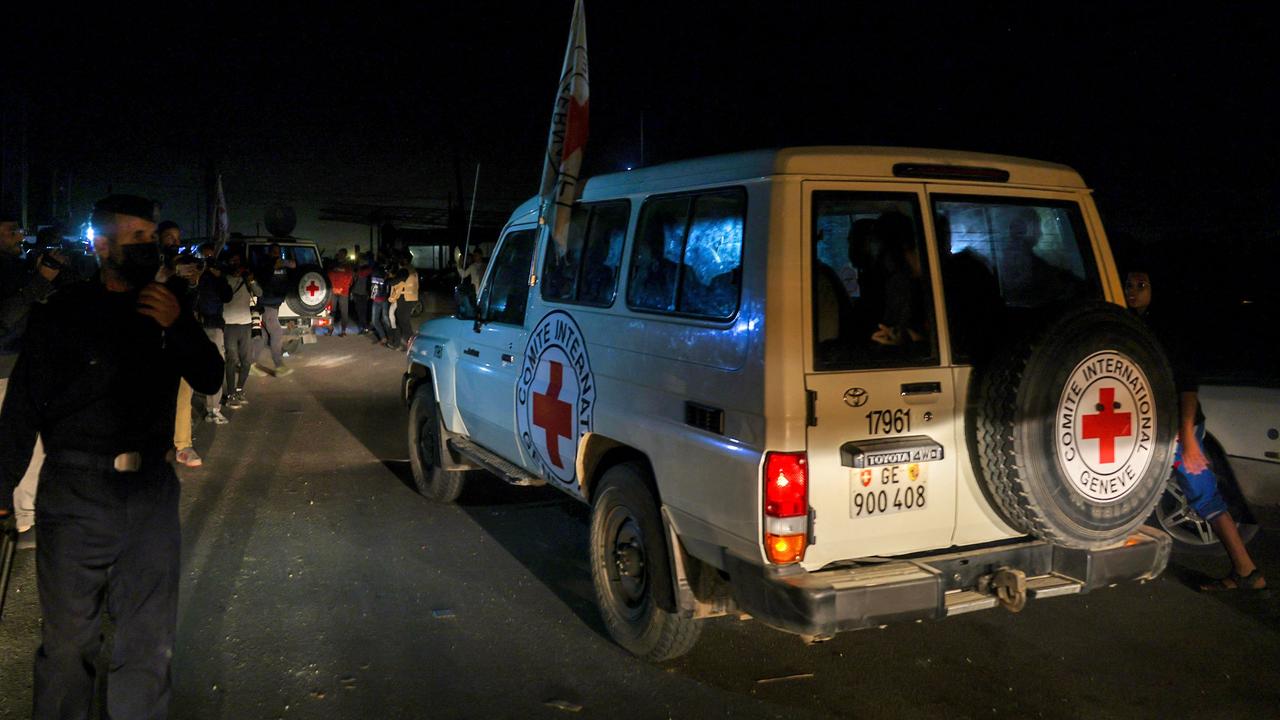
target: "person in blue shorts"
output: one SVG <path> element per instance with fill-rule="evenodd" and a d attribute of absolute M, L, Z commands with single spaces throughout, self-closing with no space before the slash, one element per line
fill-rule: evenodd
<path fill-rule="evenodd" d="M 1174 370 L 1180 409 L 1174 471 L 1192 509 L 1210 524 L 1230 557 L 1233 567 L 1226 577 L 1200 585 L 1202 591 L 1248 590 L 1259 591 L 1267 587 L 1265 578 L 1249 554 L 1219 489 L 1217 479 L 1202 446 L 1205 433 L 1205 418 L 1198 399 L 1199 380 L 1183 333 L 1176 326 L 1177 319 L 1166 315 L 1152 304 L 1153 289 L 1151 273 L 1144 269 L 1134 269 L 1127 273 L 1124 286 L 1126 303 L 1155 333 L 1169 357 Z"/>

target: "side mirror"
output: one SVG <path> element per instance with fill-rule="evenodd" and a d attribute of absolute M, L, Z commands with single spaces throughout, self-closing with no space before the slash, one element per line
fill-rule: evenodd
<path fill-rule="evenodd" d="M 457 307 L 457 311 L 455 317 L 466 320 L 473 320 L 477 319 L 476 307 L 474 294 L 471 290 L 462 288 L 461 286 L 455 286 L 453 295 Z"/>

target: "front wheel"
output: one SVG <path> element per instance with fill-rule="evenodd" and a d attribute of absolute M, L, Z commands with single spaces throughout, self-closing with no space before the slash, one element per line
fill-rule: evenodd
<path fill-rule="evenodd" d="M 411 468 L 416 488 L 423 496 L 441 503 L 455 502 L 463 488 L 464 472 L 447 470 L 441 466 L 445 451 L 444 437 L 437 405 L 429 384 L 416 390 L 411 404 L 408 428 L 408 439 Z"/>
<path fill-rule="evenodd" d="M 645 660 L 660 661 L 679 657 L 691 649 L 700 635 L 701 624 L 692 618 L 683 617 L 674 608 L 664 609 L 663 604 L 673 604 L 668 597 L 665 601 L 658 594 L 670 590 L 670 558 L 656 501 L 644 480 L 644 469 L 629 463 L 615 466 L 606 471 L 593 506 L 590 541 L 592 576 L 598 607 L 611 637 L 626 650 Z"/>

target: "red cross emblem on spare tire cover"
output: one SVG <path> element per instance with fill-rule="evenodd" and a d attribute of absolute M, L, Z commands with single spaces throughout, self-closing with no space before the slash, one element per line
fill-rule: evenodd
<path fill-rule="evenodd" d="M 314 266 L 304 266 L 297 269 L 290 293 L 285 299 L 290 308 L 300 315 L 315 315 L 324 310 L 330 299 L 330 286 L 321 268 Z"/>
<path fill-rule="evenodd" d="M 970 447 L 976 450 L 973 461 L 988 498 L 1011 527 L 1051 542 L 1070 547 L 1100 547 L 1124 537 L 1147 519 L 1163 491 L 1172 458 L 1177 418 L 1176 395 L 1168 362 L 1151 332 L 1128 311 L 1112 304 L 1090 303 L 1064 311 L 1029 335 L 1012 340 L 1009 347 L 991 353 L 992 361 L 975 369 L 975 386 L 971 398 Z"/>

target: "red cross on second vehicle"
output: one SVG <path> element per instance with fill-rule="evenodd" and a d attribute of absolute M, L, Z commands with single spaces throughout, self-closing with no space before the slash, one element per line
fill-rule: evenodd
<path fill-rule="evenodd" d="M 298 296 L 298 301 L 309 309 L 313 308 L 327 302 L 326 281 L 319 273 L 313 270 L 307 270 L 300 275 L 297 280 Z"/>

